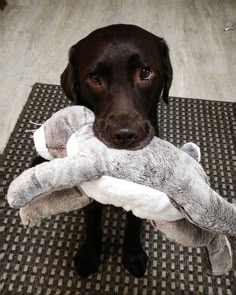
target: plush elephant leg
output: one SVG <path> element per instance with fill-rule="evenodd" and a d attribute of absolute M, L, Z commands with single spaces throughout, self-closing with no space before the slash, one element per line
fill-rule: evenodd
<path fill-rule="evenodd" d="M 225 235 L 216 235 L 206 247 L 207 247 L 209 258 L 212 268 L 212 273 L 215 275 L 221 275 L 226 273 L 231 270 L 232 270 L 233 266 L 233 259 L 232 248 L 229 242 L 229 241 Z"/>
<path fill-rule="evenodd" d="M 224 274 L 232 269 L 232 251 L 231 246 L 226 236 L 213 233 L 207 231 L 200 228 L 189 222 L 185 219 L 182 219 L 177 221 L 171 222 L 164 222 L 152 221 L 153 226 L 159 230 L 166 235 L 168 239 L 180 244 L 184 246 L 197 247 L 206 247 L 208 255 L 211 266 L 211 270 L 214 275 L 220 275 Z"/>
<path fill-rule="evenodd" d="M 232 250 L 233 256 L 233 269 L 236 270 L 236 237 L 228 237 Z"/>
<path fill-rule="evenodd" d="M 93 201 L 87 196 L 77 187 L 65 189 L 44 194 L 36 198 L 29 203 L 24 207 L 21 208 L 19 212 L 22 222 L 24 226 L 32 226 L 40 221 L 45 218 L 58 214 L 75 210 L 80 209 L 86 206 Z"/>

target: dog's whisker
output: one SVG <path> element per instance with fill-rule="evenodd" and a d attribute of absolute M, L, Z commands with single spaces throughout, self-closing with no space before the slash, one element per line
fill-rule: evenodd
<path fill-rule="evenodd" d="M 227 27 L 223 30 L 225 31 L 236 30 L 236 25 L 231 25 L 233 26 Z"/>
<path fill-rule="evenodd" d="M 38 129 L 27 129 L 24 131 L 28 133 L 29 132 L 33 133 Z"/>
<path fill-rule="evenodd" d="M 29 121 L 29 123 L 34 125 L 41 126 L 42 124 L 43 123 L 38 123 L 31 121 Z"/>

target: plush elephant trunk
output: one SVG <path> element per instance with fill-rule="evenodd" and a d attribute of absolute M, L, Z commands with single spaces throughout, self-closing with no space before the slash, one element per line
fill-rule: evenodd
<path fill-rule="evenodd" d="M 25 206 L 35 198 L 43 194 L 64 189 L 73 187 L 81 184 L 87 181 L 101 177 L 106 171 L 104 164 L 95 153 L 89 153 L 86 149 L 75 156 L 56 159 L 52 161 L 43 163 L 35 167 L 29 169 L 25 171 L 12 182 L 9 188 L 7 197 L 9 205 L 14 208 L 18 209 Z M 88 157 L 88 152 L 91 156 Z"/>

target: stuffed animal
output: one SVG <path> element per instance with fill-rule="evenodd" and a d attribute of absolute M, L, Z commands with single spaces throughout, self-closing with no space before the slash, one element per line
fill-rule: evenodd
<path fill-rule="evenodd" d="M 200 154 L 198 148 L 193 144 L 186 144 L 180 150 L 168 142 L 156 137 L 143 149 L 133 151 L 129 150 L 118 150 L 109 148 L 95 137 L 92 129 L 94 114 L 83 106 L 72 106 L 64 109 L 56 113 L 34 133 L 34 140 L 38 153 L 50 161 L 29 169 L 25 171 L 12 182 L 8 190 L 7 197 L 10 206 L 14 208 L 21 208 L 20 212 L 23 223 L 32 223 L 50 215 L 81 208 L 89 204 L 93 199 L 104 204 L 111 204 L 132 211 L 138 217 L 152 220 L 152 224 L 170 239 L 185 246 L 200 247 L 205 247 L 209 257 L 210 265 L 213 275 L 223 274 L 232 269 L 234 257 L 232 252 L 235 248 L 234 236 L 236 238 L 236 208 L 209 187 L 208 179 L 201 165 L 196 160 Z"/>

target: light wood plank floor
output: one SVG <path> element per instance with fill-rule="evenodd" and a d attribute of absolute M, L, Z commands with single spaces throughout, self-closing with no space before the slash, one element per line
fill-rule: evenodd
<path fill-rule="evenodd" d="M 169 44 L 174 71 L 174 80 L 170 95 L 226 101 L 236 101 L 236 31 L 222 32 L 225 27 L 236 23 L 236 0 L 230 0 L 219 1 L 215 0 L 115 0 L 41 0 L 8 0 L 9 5 L 1 12 L 0 45 L 0 152 L 2 152 L 11 132 L 31 90 L 31 86 L 36 82 L 59 83 L 59 77 L 67 62 L 67 53 L 69 47 L 94 29 L 114 23 L 130 23 L 138 25 L 166 39 Z"/>

